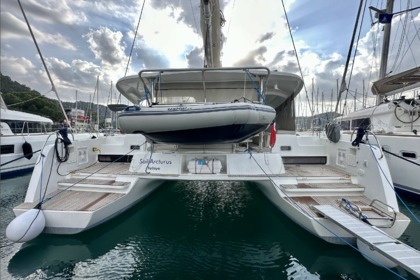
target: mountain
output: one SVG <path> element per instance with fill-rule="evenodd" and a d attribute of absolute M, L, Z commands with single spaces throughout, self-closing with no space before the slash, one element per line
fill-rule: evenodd
<path fill-rule="evenodd" d="M 60 122 L 64 120 L 64 117 L 58 101 L 43 96 L 38 92 L 30 88 L 25 85 L 11 79 L 11 78 L 0 73 L 0 89 L 3 98 L 6 104 L 10 109 L 39 115 L 50 118 L 55 122 Z M 84 110 L 86 114 L 90 114 L 90 107 L 92 111 L 92 119 L 96 121 L 96 116 L 97 108 L 96 104 L 81 101 L 77 101 L 77 108 Z M 106 106 L 99 105 L 99 110 L 100 122 L 103 123 L 105 118 L 110 116 L 110 113 Z M 63 106 L 65 109 L 76 108 L 75 102 L 63 102 Z"/>

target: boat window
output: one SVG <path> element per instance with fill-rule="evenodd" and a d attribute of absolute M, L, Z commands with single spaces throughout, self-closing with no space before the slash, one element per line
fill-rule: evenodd
<path fill-rule="evenodd" d="M 350 122 L 348 119 L 347 121 L 343 121 L 340 123 L 342 130 L 350 130 Z"/>
<path fill-rule="evenodd" d="M 416 159 L 417 157 L 415 152 L 406 152 L 404 151 L 401 153 L 403 157 L 412 159 Z"/>
<path fill-rule="evenodd" d="M 9 154 L 14 153 L 14 145 L 1 145 L 1 154 Z"/>
<path fill-rule="evenodd" d="M 129 106 L 123 111 L 139 111 L 140 109 L 140 107 L 138 106 Z"/>
<path fill-rule="evenodd" d="M 369 128 L 370 124 L 370 119 L 368 118 L 361 118 L 363 119 L 358 119 L 352 120 L 352 129 L 355 129 L 361 127 L 365 129 Z"/>
<path fill-rule="evenodd" d="M 42 123 L 38 122 L 32 122 L 16 120 L 2 120 L 2 121 L 7 123 L 9 126 L 12 132 L 17 134 L 22 133 L 38 133 L 49 132 L 53 129 L 52 128 L 51 124 Z"/>

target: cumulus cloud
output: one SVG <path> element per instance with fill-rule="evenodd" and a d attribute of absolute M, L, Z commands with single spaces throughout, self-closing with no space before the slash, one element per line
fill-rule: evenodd
<path fill-rule="evenodd" d="M 148 47 L 144 45 L 140 45 L 136 50 L 136 51 L 135 55 L 133 59 L 133 63 L 134 65 L 138 65 L 140 69 L 149 68 L 164 68 L 169 67 L 170 63 L 166 56 L 162 53 L 158 52 L 154 49 Z"/>
<path fill-rule="evenodd" d="M 79 24 L 86 21 L 87 18 L 83 10 L 74 10 L 73 7 L 78 7 L 73 4 L 71 6 L 69 1 L 63 0 L 53 0 L 45 1 L 29 0 L 27 1 L 23 1 L 22 5 L 27 16 L 36 21 L 52 23 L 54 24 L 61 23 L 72 25 L 73 24 Z M 75 1 L 76 3 L 79 1 Z"/>
<path fill-rule="evenodd" d="M 33 41 L 32 40 L 26 23 L 10 13 L 4 12 L 6 13 L 1 13 L 1 35 L 3 39 L 22 39 L 22 38 Z M 52 34 L 47 33 L 39 30 L 31 26 L 31 28 L 38 43 L 46 43 L 58 46 L 65 49 L 72 50 L 76 50 L 73 44 L 68 41 L 64 36 L 58 33 Z"/>
<path fill-rule="evenodd" d="M 32 70 L 36 68 L 34 64 L 28 59 L 23 57 L 11 57 L 1 56 L 1 70 L 2 74 L 7 73 L 14 76 L 26 75 Z"/>
<path fill-rule="evenodd" d="M 203 48 L 199 48 L 195 47 L 191 49 L 191 51 L 186 54 L 186 58 L 188 62 L 188 67 L 194 68 L 198 68 L 203 67 L 204 62 L 203 58 L 204 52 Z"/>
<path fill-rule="evenodd" d="M 263 46 L 260 47 L 251 51 L 244 57 L 240 60 L 234 63 L 234 66 L 240 67 L 243 66 L 261 66 L 265 64 L 265 59 L 264 55 L 267 51 L 267 47 Z"/>
<path fill-rule="evenodd" d="M 115 65 L 120 64 L 125 61 L 128 61 L 124 53 L 125 49 L 125 45 L 122 41 L 123 34 L 119 31 L 113 31 L 106 27 L 101 27 L 95 30 L 91 30 L 84 36 L 87 40 L 89 47 L 94 54 L 96 59 L 100 60 L 102 64 Z"/>
<path fill-rule="evenodd" d="M 125 73 L 129 53 L 143 1 L 122 0 L 117 2 L 112 1 L 28 0 L 22 2 L 43 53 L 48 56 L 47 61 L 58 87 L 73 96 L 75 90 L 90 92 L 99 76 L 103 89 L 107 88 Z M 222 52 L 223 66 L 266 66 L 274 70 L 290 72 L 300 75 L 296 57 L 284 19 L 281 2 L 275 1 L 262 5 L 256 0 L 239 1 L 223 0 L 220 5 L 227 21 L 222 30 L 225 43 Z M 143 68 L 192 67 L 203 67 L 202 41 L 200 27 L 200 1 L 184 1 L 162 0 L 158 1 L 146 1 L 128 72 L 133 75 Z M 351 29 L 354 18 L 348 16 L 350 10 L 357 5 L 350 2 L 343 4 L 347 7 L 334 14 L 333 7 L 321 17 L 314 17 L 315 11 L 303 11 L 297 5 L 306 6 L 309 0 L 301 2 L 287 1 L 286 8 L 290 17 L 296 48 L 306 84 L 309 89 L 313 81 L 320 92 L 329 93 L 336 90 L 336 80 L 341 81 L 350 34 L 342 30 Z M 32 44 L 30 36 L 16 1 L 2 1 L 1 27 L 2 73 L 11 75 L 16 80 L 41 91 L 50 86 Z M 406 17 L 402 14 L 394 17 L 392 31 L 392 43 L 387 73 L 397 73 L 420 63 L 420 50 L 417 46 L 419 38 L 420 14 L 416 11 Z M 348 85 L 351 91 L 361 91 L 364 81 L 366 90 L 377 78 L 383 26 L 364 27 L 354 62 L 351 66 L 351 81 Z M 258 25 L 252 19 L 256 13 L 265 15 L 258 19 Z M 329 6 L 332 0 L 321 5 Z M 408 37 L 401 37 L 404 30 Z M 344 29 L 340 24 L 346 24 Z M 317 32 L 323 32 L 321 37 Z"/>

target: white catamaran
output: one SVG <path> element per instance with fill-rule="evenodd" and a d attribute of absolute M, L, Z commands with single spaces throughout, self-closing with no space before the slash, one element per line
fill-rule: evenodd
<path fill-rule="evenodd" d="M 400 212 L 394 191 L 388 182 L 390 176 L 386 160 L 379 148 L 366 145 L 354 147 L 346 141 L 333 142 L 313 136 L 296 136 L 294 131 L 275 131 L 271 125 L 273 119 L 280 120 L 283 112 L 291 108 L 293 99 L 303 87 L 303 81 L 298 75 L 272 71 L 263 67 L 222 68 L 217 66 L 218 50 L 220 46 L 220 18 L 212 17 L 210 11 L 219 11 L 218 1 L 201 1 L 203 34 L 212 31 L 204 40 L 207 67 L 196 69 L 159 69 L 143 70 L 137 75 L 121 79 L 117 84 L 119 91 L 136 105 L 125 109 L 119 120 L 122 129 L 131 133 L 77 142 L 70 146 L 68 160 L 64 162 L 57 161 L 56 151 L 61 148 L 53 145 L 45 147 L 43 163 L 35 167 L 24 202 L 13 209 L 17 217 L 10 223 L 6 231 L 8 238 L 20 243 L 29 240 L 41 233 L 74 234 L 90 229 L 116 216 L 143 199 L 167 181 L 230 181 L 255 183 L 275 206 L 302 227 L 325 241 L 340 244 L 359 244 L 359 248 L 374 259 L 384 258 L 377 262 L 393 266 L 398 264 L 418 276 L 420 270 L 391 252 L 388 248 L 397 246 L 420 260 L 420 252 L 395 240 L 405 231 L 411 220 Z M 369 229 L 366 234 L 350 226 L 348 222 Z"/>

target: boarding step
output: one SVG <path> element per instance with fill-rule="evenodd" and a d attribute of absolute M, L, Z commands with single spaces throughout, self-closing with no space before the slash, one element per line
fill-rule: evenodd
<path fill-rule="evenodd" d="M 330 205 L 315 205 L 312 207 L 325 217 L 329 219 L 364 243 L 368 245 L 371 251 L 382 256 L 399 265 L 420 279 L 420 251 L 417 250 L 388 235 L 379 229 L 371 226 L 354 217 L 349 215 Z"/>
<path fill-rule="evenodd" d="M 78 177 L 71 177 L 58 182 L 58 189 L 67 189 L 75 191 L 79 191 L 102 192 L 107 191 L 105 192 L 119 193 L 124 192 L 130 187 L 130 182 L 115 181 L 115 178 L 90 178 L 86 179 Z"/>
<path fill-rule="evenodd" d="M 351 176 L 347 175 L 345 176 L 310 176 L 306 177 L 304 176 L 300 176 L 296 177 L 296 181 L 299 183 L 303 183 L 328 184 L 338 183 L 339 184 L 346 183 L 350 183 L 348 184 L 354 183 Z"/>
<path fill-rule="evenodd" d="M 316 196 L 317 194 L 322 195 L 335 195 L 339 194 L 346 195 L 359 195 L 363 193 L 365 188 L 360 185 L 349 183 L 303 183 L 299 182 L 296 184 L 282 184 L 283 189 L 285 193 L 292 195 L 309 195 Z"/>

